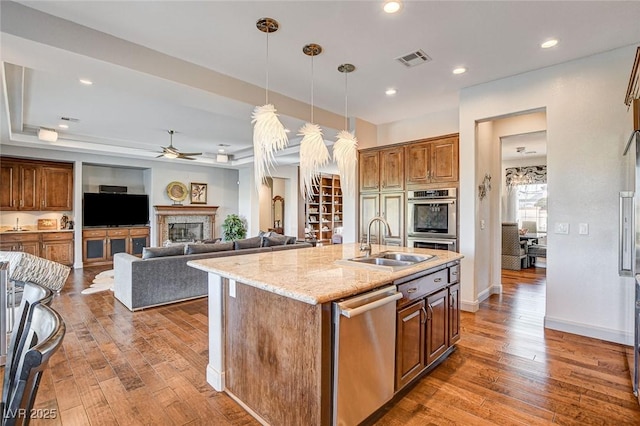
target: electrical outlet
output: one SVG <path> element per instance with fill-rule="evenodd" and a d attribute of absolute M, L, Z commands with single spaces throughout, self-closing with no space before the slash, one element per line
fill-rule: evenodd
<path fill-rule="evenodd" d="M 554 229 L 554 233 L 559 234 L 569 234 L 569 223 L 555 223 Z"/>
<path fill-rule="evenodd" d="M 236 296 L 236 281 L 231 279 L 229 281 L 229 296 L 233 298 L 237 297 Z"/>
<path fill-rule="evenodd" d="M 579 234 L 582 235 L 588 235 L 589 233 L 589 227 L 588 223 L 580 223 L 579 226 Z"/>
<path fill-rule="evenodd" d="M 480 229 L 483 230 L 485 229 L 485 220 L 481 220 L 480 223 Z"/>

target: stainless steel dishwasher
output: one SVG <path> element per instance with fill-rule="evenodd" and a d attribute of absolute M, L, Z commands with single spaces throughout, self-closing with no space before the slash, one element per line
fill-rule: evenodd
<path fill-rule="evenodd" d="M 333 355 L 333 424 L 343 426 L 357 425 L 394 396 L 396 317 L 396 301 L 402 297 L 394 285 L 333 303 L 334 348 Z"/>

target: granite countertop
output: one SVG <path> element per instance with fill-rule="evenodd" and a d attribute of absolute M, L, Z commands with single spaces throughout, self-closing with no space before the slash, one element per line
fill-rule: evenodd
<path fill-rule="evenodd" d="M 12 227 L 0 227 L 0 233 L 14 234 L 37 233 L 65 232 L 74 232 L 74 229 L 67 229 L 45 230 L 41 230 L 35 229 L 35 227 L 26 226 L 19 231 L 15 231 Z"/>
<path fill-rule="evenodd" d="M 359 249 L 359 244 L 350 243 L 308 248 L 188 261 L 189 266 L 287 297 L 311 304 L 319 304 L 361 293 L 423 270 L 427 270 L 463 258 L 459 253 L 449 251 L 378 245 L 372 245 L 372 255 L 382 251 L 391 251 L 437 255 L 436 259 L 420 263 L 405 269 L 395 271 L 363 266 L 348 266 L 336 263 L 337 260 L 363 256 Z"/>

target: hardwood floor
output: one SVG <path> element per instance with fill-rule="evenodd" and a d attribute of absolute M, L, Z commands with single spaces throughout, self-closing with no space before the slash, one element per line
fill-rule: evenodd
<path fill-rule="evenodd" d="M 545 275 L 543 268 L 530 268 L 523 271 L 503 271 L 503 294 L 490 296 L 475 314 L 462 312 L 462 338 L 453 354 L 429 375 L 418 383 L 378 421 L 378 425 L 484 424 L 523 425 L 551 424 L 602 425 L 640 424 L 640 408 L 632 393 L 624 346 L 543 328 Z M 33 419 L 32 425 L 93 425 L 138 424 L 169 425 L 255 425 L 259 424 L 225 394 L 215 392 L 205 381 L 207 359 L 207 300 L 203 299 L 132 313 L 117 302 L 110 291 L 86 295 L 79 293 L 103 267 L 73 271 L 62 293 L 51 304 L 65 319 L 67 330 L 62 349 L 54 355 L 41 383 L 35 408 L 56 410 L 56 418 L 51 420 Z"/>

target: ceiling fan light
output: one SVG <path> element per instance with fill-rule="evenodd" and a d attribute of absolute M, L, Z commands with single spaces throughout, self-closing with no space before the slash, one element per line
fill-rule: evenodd
<path fill-rule="evenodd" d="M 224 154 L 217 154 L 216 159 L 217 162 L 220 163 L 227 163 L 228 161 L 228 155 Z"/>

